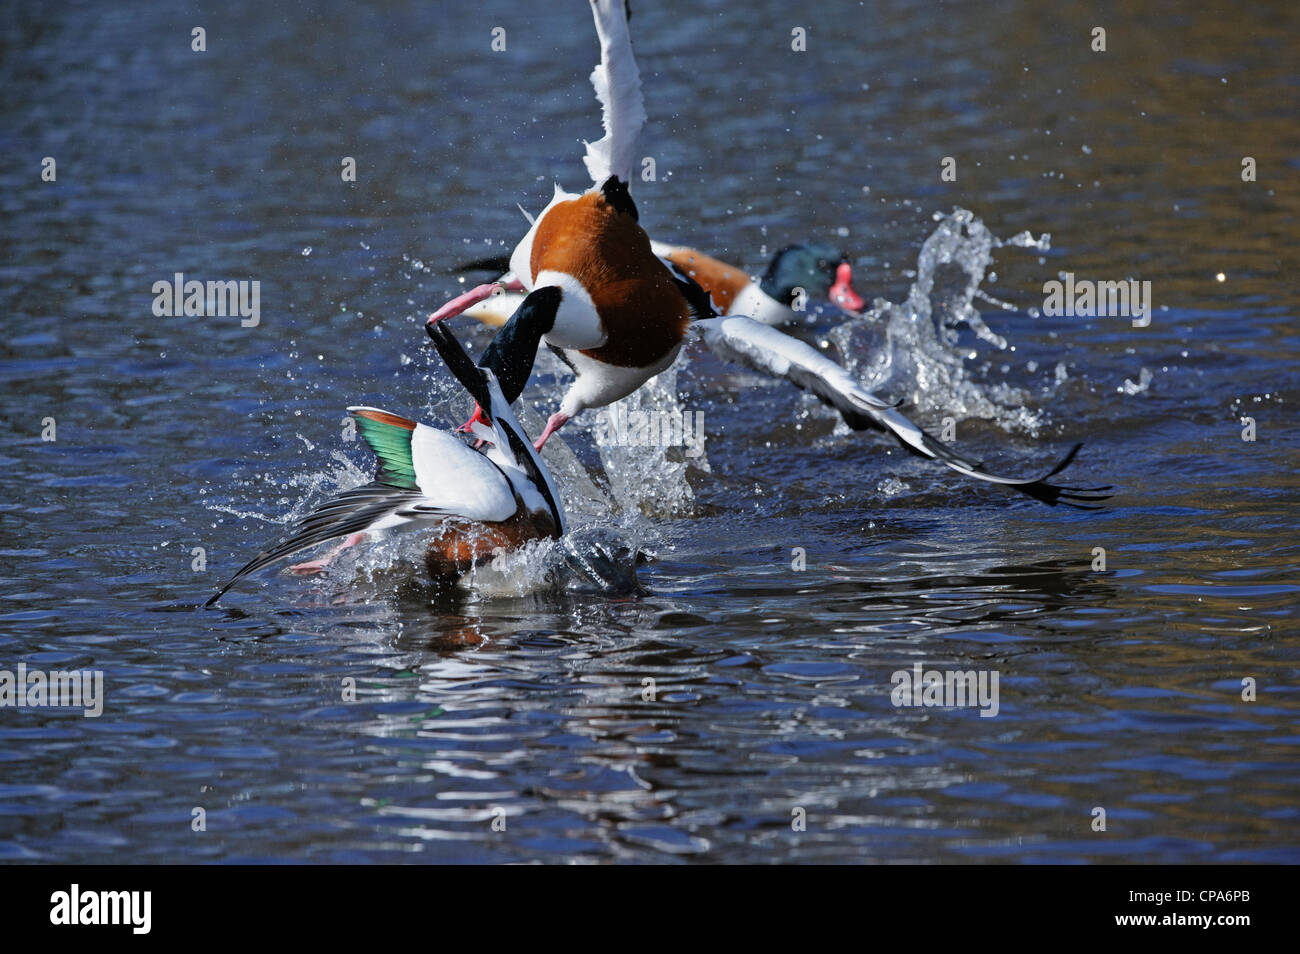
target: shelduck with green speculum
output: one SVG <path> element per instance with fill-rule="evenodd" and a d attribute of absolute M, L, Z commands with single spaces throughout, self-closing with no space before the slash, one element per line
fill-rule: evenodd
<path fill-rule="evenodd" d="M 561 537 L 567 526 L 554 479 L 512 413 L 493 372 L 476 365 L 445 325 L 430 325 L 429 334 L 447 366 L 486 414 L 475 417 L 465 436 L 425 425 L 377 408 L 355 406 L 348 409 L 361 436 L 379 460 L 374 481 L 340 493 L 305 516 L 291 537 L 253 557 L 205 604 L 211 606 L 240 579 L 293 554 L 343 537 L 344 543 L 322 559 L 293 566 L 295 573 L 319 572 L 342 549 L 353 546 L 380 531 L 421 531 L 429 534 L 423 560 L 429 576 L 436 582 L 454 581 L 480 561 L 500 551 L 519 549 L 532 540 Z"/>

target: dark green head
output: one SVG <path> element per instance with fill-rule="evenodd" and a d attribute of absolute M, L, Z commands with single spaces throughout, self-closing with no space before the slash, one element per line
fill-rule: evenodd
<path fill-rule="evenodd" d="M 844 309 L 861 310 L 863 303 L 849 285 L 851 275 L 845 254 L 833 246 L 821 243 L 807 243 L 784 247 L 774 256 L 760 282 L 761 290 L 786 306 L 795 306 L 798 288 L 804 292 L 804 310 L 810 310 L 827 300 Z"/>

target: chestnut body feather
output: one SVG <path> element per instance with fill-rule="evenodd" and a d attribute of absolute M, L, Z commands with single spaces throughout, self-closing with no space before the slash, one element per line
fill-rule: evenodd
<path fill-rule="evenodd" d="M 570 275 L 586 290 L 606 332 L 606 344 L 578 351 L 601 363 L 630 368 L 654 366 L 680 344 L 690 324 L 690 310 L 668 270 L 652 251 L 648 236 L 633 216 L 614 207 L 601 192 L 593 191 L 553 205 L 539 223 L 533 241 L 529 263 L 533 280 L 544 270 Z"/>

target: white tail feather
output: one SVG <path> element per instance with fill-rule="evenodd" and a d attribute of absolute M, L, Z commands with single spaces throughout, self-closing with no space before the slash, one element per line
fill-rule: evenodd
<path fill-rule="evenodd" d="M 636 141 L 646 119 L 639 75 L 633 54 L 623 0 L 590 0 L 601 49 L 601 60 L 590 76 L 601 107 L 605 137 L 594 143 L 586 142 L 585 164 L 595 184 L 599 185 L 612 175 L 628 183 L 634 165 Z"/>

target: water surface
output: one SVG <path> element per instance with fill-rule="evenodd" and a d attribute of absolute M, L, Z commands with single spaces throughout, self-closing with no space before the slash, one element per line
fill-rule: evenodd
<path fill-rule="evenodd" d="M 659 177 L 636 187 L 643 223 L 656 237 L 691 243 L 757 272 L 780 245 L 813 238 L 845 247 L 865 297 L 905 303 L 936 214 L 967 209 L 997 237 L 1050 233 L 1050 248 L 997 247 L 982 290 L 1015 310 L 975 300 L 1006 351 L 959 331 L 966 402 L 891 382 L 929 428 L 956 417 L 960 448 L 1009 470 L 1041 468 L 1077 440 L 1087 445 L 1068 476 L 1119 488 L 1104 512 L 1054 511 L 909 457 L 883 439 L 847 432 L 815 402 L 693 350 L 660 400 L 705 413 L 708 470 L 596 447 L 589 428 L 563 434 L 585 469 L 627 507 L 587 502 L 569 461 L 565 488 L 586 523 L 606 523 L 650 553 L 640 598 L 546 591 L 487 579 L 463 594 L 432 596 L 400 565 L 313 581 L 263 574 L 207 613 L 194 608 L 283 525 L 370 466 L 362 449 L 341 439 L 343 407 L 368 403 L 444 425 L 465 413 L 420 332 L 419 319 L 459 289 L 445 267 L 514 242 L 557 181 L 581 189 L 580 140 L 600 134 L 587 77 L 597 51 L 586 5 L 396 3 L 377 9 L 335 3 L 8 3 L 0 17 L 0 315 L 5 434 L 0 472 L 0 668 L 102 669 L 107 697 L 100 719 L 58 709 L 0 709 L 0 859 L 28 861 L 1245 862 L 1300 860 L 1296 596 L 1298 84 L 1294 6 L 1212 3 L 1182 14 L 1158 4 L 1063 12 L 1030 4 L 832 3 L 793 13 L 785 2 L 636 4 L 632 24 L 651 118 L 644 137 Z M 151 287 L 174 275 L 261 281 L 261 322 L 153 317 Z M 1154 320 L 1042 317 L 1043 283 L 1066 271 L 1094 280 L 1151 280 Z M 890 674 L 914 665 L 1000 672 L 1000 712 L 894 707 Z M 548 414 L 555 384 L 545 367 L 527 399 Z M 341 182 L 341 157 L 357 158 L 358 182 Z M 191 27 L 207 29 L 207 53 L 190 51 Z M 1108 27 L 1107 53 L 1089 49 L 1097 23 Z M 57 158 L 57 182 L 40 182 L 43 156 Z M 794 26 L 808 30 L 808 52 L 789 50 Z M 943 157 L 957 159 L 958 181 L 940 181 Z M 496 25 L 507 27 L 507 51 L 489 50 Z M 1257 182 L 1241 181 L 1242 157 L 1256 159 Z M 854 340 L 888 340 L 879 324 Z"/>

